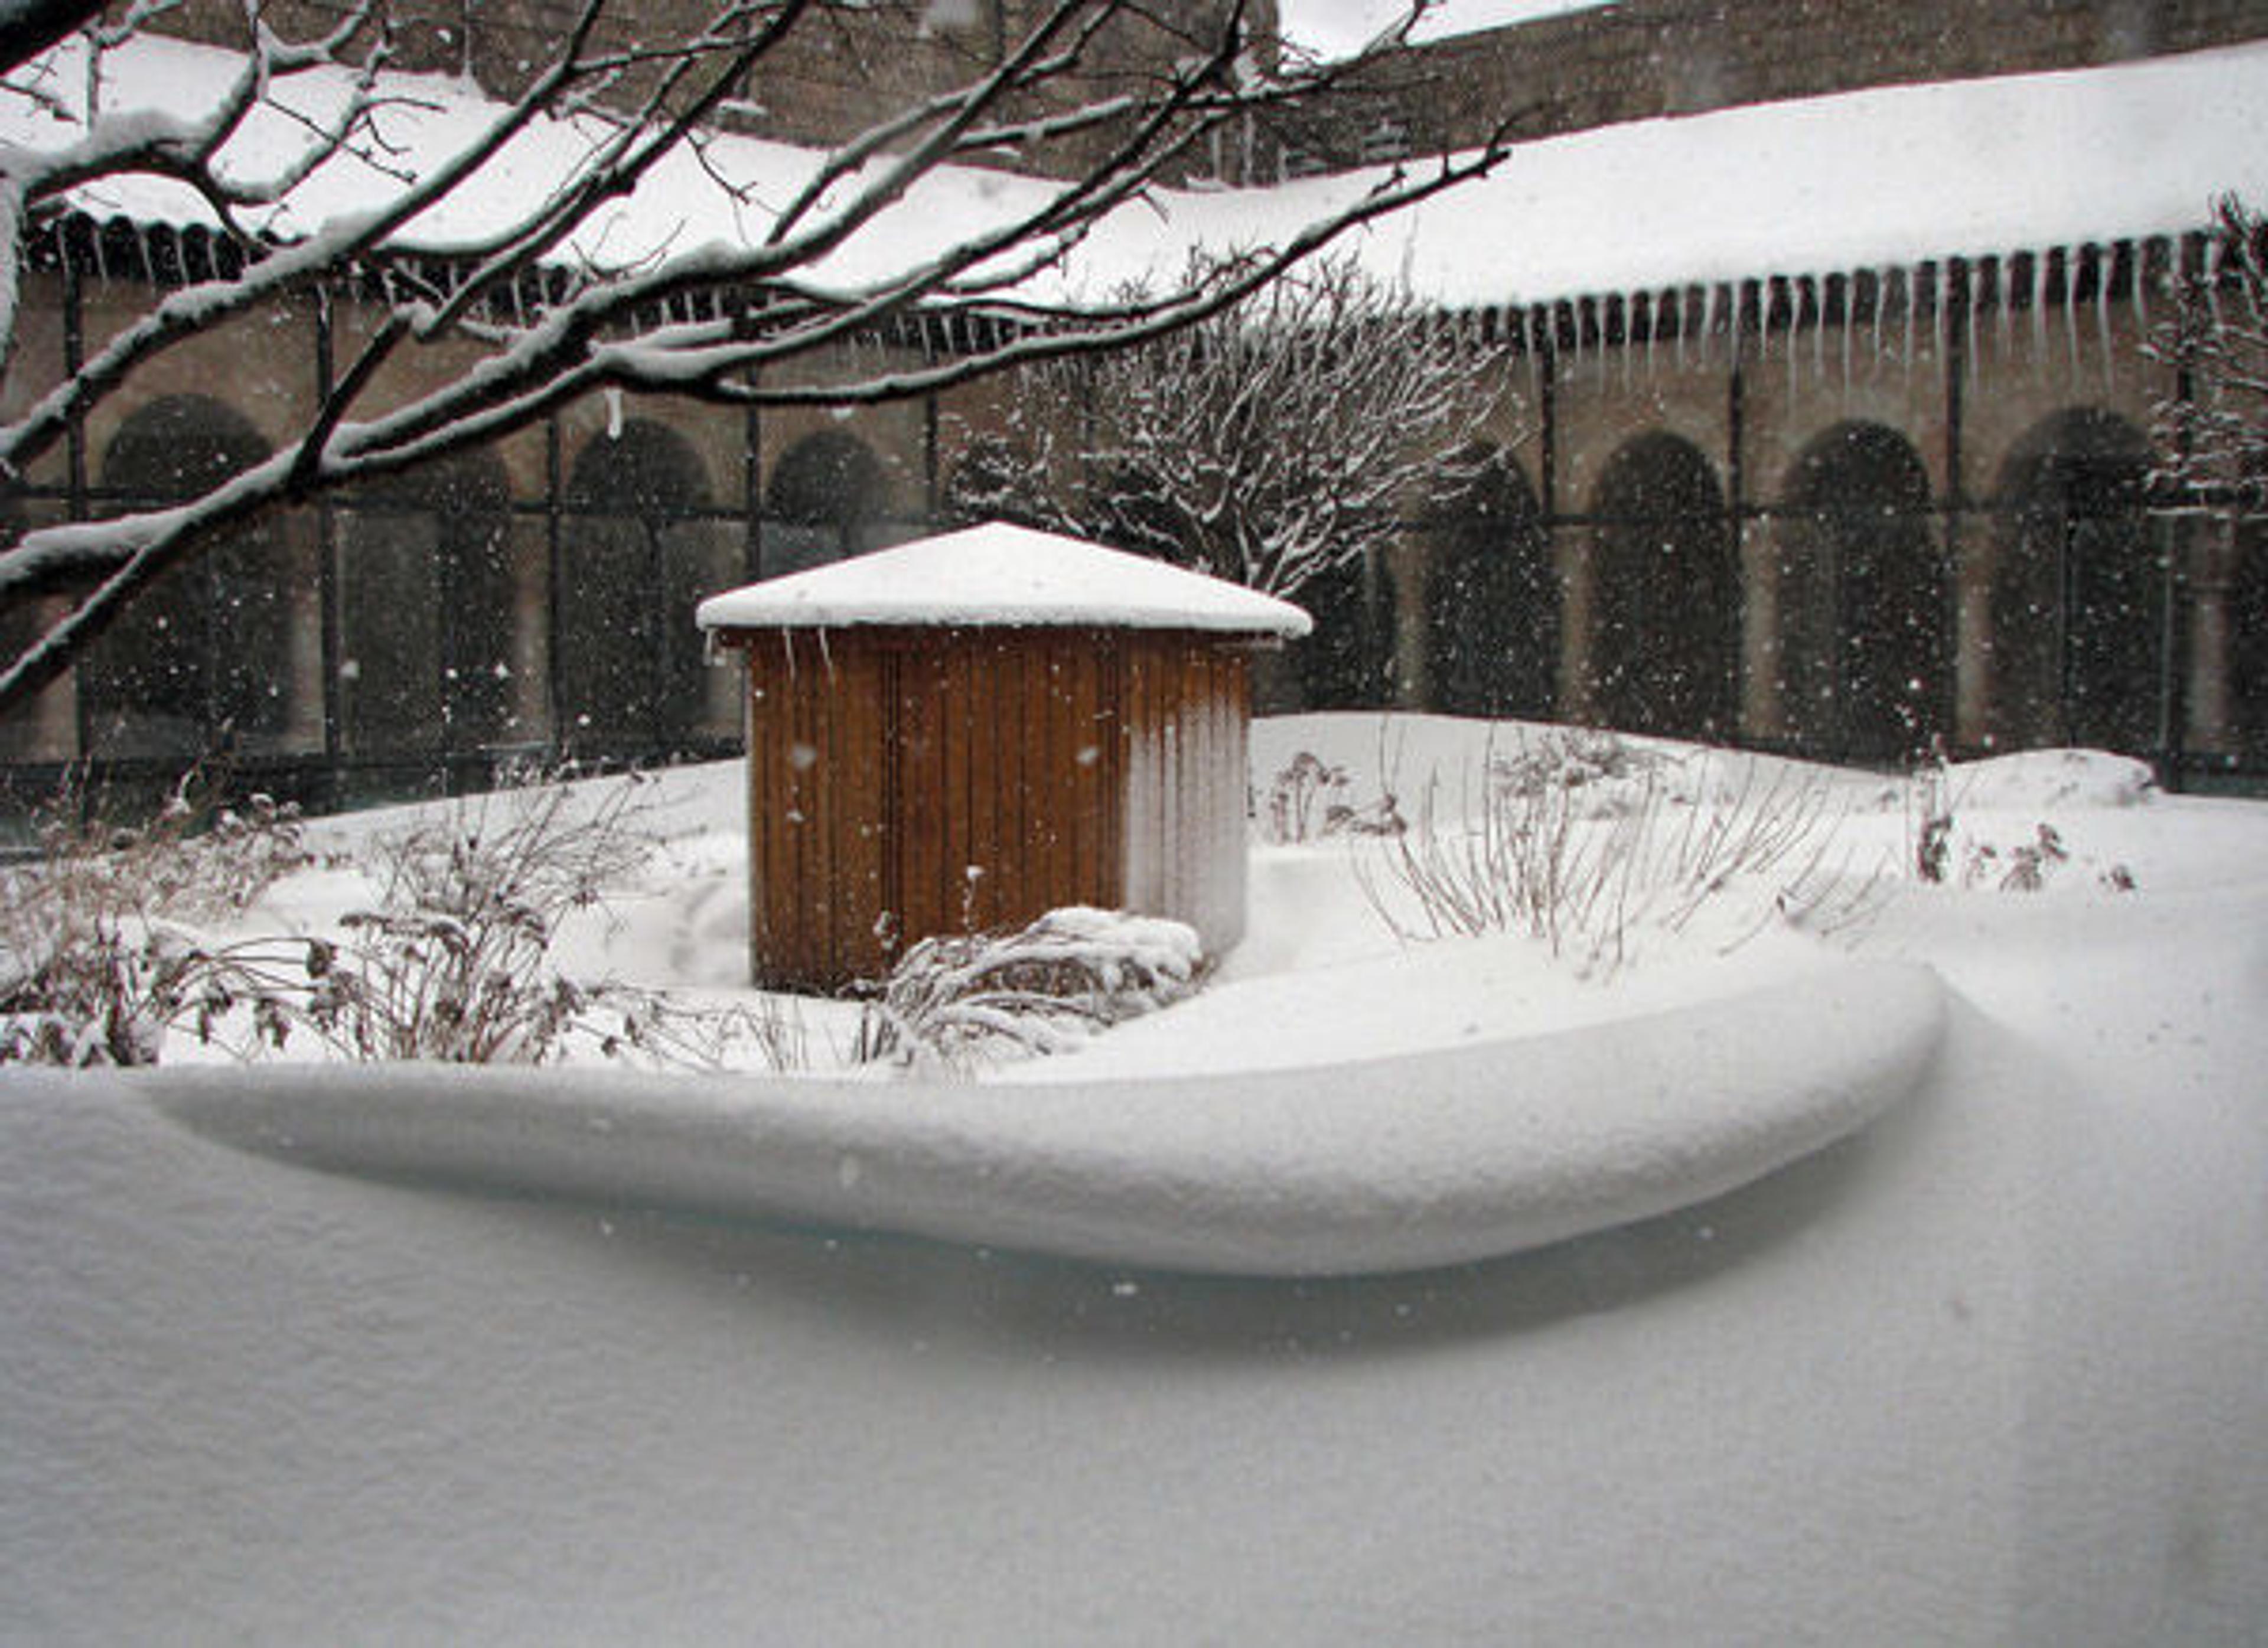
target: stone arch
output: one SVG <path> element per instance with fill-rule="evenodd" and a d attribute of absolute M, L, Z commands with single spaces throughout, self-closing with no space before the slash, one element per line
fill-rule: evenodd
<path fill-rule="evenodd" d="M 553 666 L 563 723 L 556 732 L 563 746 L 598 753 L 659 753 L 683 746 L 703 711 L 700 646 L 692 615 L 706 571 L 701 513 L 712 504 L 708 477 L 698 456 L 681 435 L 654 421 L 634 418 L 592 439 L 578 455 L 569 476 L 559 594 L 558 650 Z"/>
<path fill-rule="evenodd" d="M 1286 671 L 1297 681 L 1299 707 L 1314 710 L 1374 708 L 1394 702 L 1395 588 L 1391 572 L 1381 558 L 1359 555 L 1312 574 L 1286 595 L 1309 613 L 1314 625 L 1311 633 L 1289 646 Z"/>
<path fill-rule="evenodd" d="M 1665 431 L 1652 431 L 1627 440 L 1609 460 L 1594 490 L 1589 660 L 1595 713 L 1602 724 L 1626 731 L 1676 736 L 1719 737 L 1733 731 L 1737 709 L 1739 576 L 1718 478 L 1707 458 L 1690 442 Z"/>
<path fill-rule="evenodd" d="M 511 519 L 508 483 L 502 465 L 491 452 L 469 452 L 441 460 L 363 492 L 342 514 L 340 710 L 347 747 L 358 752 L 478 749 L 507 737 L 514 695 L 510 679 L 515 597 L 510 555 Z"/>
<path fill-rule="evenodd" d="M 1536 496 L 1520 467 L 1498 451 L 1486 447 L 1466 455 L 1477 470 L 1474 480 L 1428 513 L 1422 526 L 1428 563 L 1425 591 L 1425 633 L 1429 702 L 1435 710 L 1459 714 L 1546 717 L 1555 709 L 1561 607 L 1559 584 Z"/>
<path fill-rule="evenodd" d="M 90 651 L 79 671 L 80 691 L 94 748 L 111 755 L 180 757 L 271 743 L 288 728 L 291 718 L 291 559 L 279 526 L 266 523 L 240 531 L 170 571 L 142 592 Z M 105 449 L 99 472 L 105 504 L 122 511 L 160 507 L 201 495 L 269 455 L 269 445 L 248 419 L 225 403 L 203 395 L 179 394 L 149 402 L 128 416 Z"/>
<path fill-rule="evenodd" d="M 1933 526 L 1929 476 L 1921 457 L 1903 434 L 1882 424 L 1852 421 L 1830 427 L 1805 447 L 1786 475 L 1776 529 L 1783 699 L 1793 732 L 1805 748 L 1838 758 L 1900 764 L 1929 749 L 1934 738 L 1951 733 L 1954 712 L 1953 586 Z"/>
<path fill-rule="evenodd" d="M 837 561 L 869 547 L 873 530 L 887 514 L 887 478 L 882 463 L 865 442 L 846 431 L 827 429 L 803 438 L 788 450 L 775 467 L 765 491 L 764 570 L 770 577 Z"/>
<path fill-rule="evenodd" d="M 2148 533 L 2143 491 L 2151 449 L 2139 430 L 2112 413 L 2088 407 L 2059 412 L 2037 424 L 2014 445 L 2000 469 L 1992 598 L 1992 728 L 1998 740 L 2020 747 L 2067 742 L 2143 754 L 2155 746 L 2160 698 L 2162 574 Z"/>

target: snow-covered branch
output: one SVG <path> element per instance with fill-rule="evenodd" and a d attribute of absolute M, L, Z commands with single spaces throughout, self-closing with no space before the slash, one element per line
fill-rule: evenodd
<path fill-rule="evenodd" d="M 678 40 L 622 28 L 628 0 L 584 0 L 551 55 L 506 102 L 475 104 L 463 85 L 396 76 L 382 0 L 369 0 L 312 39 L 287 39 L 247 0 L 245 50 L 210 96 L 184 98 L 160 83 L 188 47 L 150 40 L 144 14 L 124 12 L 0 77 L 0 100 L 33 112 L 0 121 L 0 348 L 12 338 L 34 238 L 119 186 L 173 185 L 197 202 L 189 215 L 236 248 L 205 280 L 147 290 L 148 301 L 52 381 L 18 385 L 17 416 L 0 427 L 0 472 L 22 477 L 114 397 L 130 397 L 165 359 L 223 325 L 315 291 L 365 311 L 357 331 L 371 341 L 269 459 L 200 495 L 99 522 L 35 526 L 0 548 L 0 609 L 63 592 L 70 609 L 0 672 L 0 711 L 57 680 L 142 590 L 269 512 L 512 434 L 598 389 L 638 389 L 757 404 L 869 404 L 936 394 L 994 372 L 1166 340 L 1248 299 L 1342 233 L 1493 167 L 1501 143 L 1344 188 L 1310 218 L 1145 291 L 1092 298 L 1075 262 L 1105 217 L 1138 210 L 1227 123 L 1280 107 L 1314 107 L 1359 62 L 1258 75 L 1242 0 L 1167 24 L 1137 0 L 1053 0 L 1023 34 L 978 53 L 961 83 L 918 95 L 826 151 L 720 136 L 716 120 L 762 63 L 819 18 L 877 55 L 893 50 L 889 8 L 847 9 L 831 0 L 724 0 Z M 1311 555 L 1307 526 L 1256 533 L 1241 572 L 1283 588 Z M 980 322 L 952 352 L 843 350 L 842 344 L 963 316 Z M 448 374 L 380 372 L 379 365 L 446 342 L 455 353 Z M 1334 481 L 1333 524 L 1373 509 L 1373 488 Z M 1436 426 L 1412 403 L 1395 426 L 1420 438 Z M 697 294 L 712 318 L 666 320 Z M 1155 37 L 1148 59 L 1122 55 L 1145 30 Z"/>
<path fill-rule="evenodd" d="M 1395 541 L 1407 519 L 1479 479 L 1480 437 L 1499 404 L 1503 351 L 1446 331 L 1437 315 L 1339 261 L 1273 280 L 1250 305 L 1108 356 L 1049 362 L 1024 374 L 1005 438 L 974 467 L 955 507 L 1060 525 L 1281 595 Z"/>
<path fill-rule="evenodd" d="M 2268 219 L 2232 196 L 2217 203 L 2217 224 L 2204 267 L 2183 279 L 2176 313 L 2154 335 L 2148 352 L 2175 371 L 2176 392 L 2157 407 L 2154 430 L 2161 459 L 2151 482 L 2166 507 L 2249 519 L 2268 516 Z"/>

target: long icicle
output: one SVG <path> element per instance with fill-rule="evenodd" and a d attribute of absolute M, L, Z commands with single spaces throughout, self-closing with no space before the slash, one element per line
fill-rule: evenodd
<path fill-rule="evenodd" d="M 1970 372 L 1973 379 L 1981 382 L 1983 376 L 1978 335 L 1978 313 L 1985 276 L 1982 259 L 1970 264 L 1965 321 L 1966 344 Z"/>
<path fill-rule="evenodd" d="M 2103 387 L 2106 394 L 2116 393 L 2115 356 L 2110 314 L 2110 292 L 2115 252 L 2107 248 L 2098 261 L 2095 310 L 2098 348 L 2101 353 Z"/>
<path fill-rule="evenodd" d="M 1872 367 L 1869 379 L 1879 379 L 1882 355 L 1884 318 L 1889 300 L 1890 269 L 1883 265 L 1874 271 L 1874 307 L 1872 318 L 1871 345 Z"/>
<path fill-rule="evenodd" d="M 2013 253 L 1995 259 L 1993 298 L 1996 312 L 1995 330 L 1999 351 L 2003 360 L 2008 357 L 2012 347 L 2013 306 L 2014 297 L 2013 276 L 2014 269 Z"/>
<path fill-rule="evenodd" d="M 1853 329 L 1856 276 L 1854 272 L 1845 276 L 1845 299 L 1838 338 L 1840 347 L 1843 400 L 1846 412 L 1852 385 L 1852 335 Z"/>
<path fill-rule="evenodd" d="M 1800 278 L 1791 278 L 1787 286 L 1789 306 L 1786 354 L 1787 374 L 1787 394 L 1790 403 L 1793 404 L 1797 391 L 1802 289 Z"/>
<path fill-rule="evenodd" d="M 2034 254 L 2032 306 L 2033 355 L 2036 366 L 2043 361 L 2046 345 L 2046 318 L 2045 308 L 2048 283 L 2048 260 L 2044 251 L 2036 251 Z"/>
<path fill-rule="evenodd" d="M 1933 336 L 1935 359 L 1942 369 L 1946 357 L 1948 341 L 1947 316 L 1948 308 L 1951 276 L 1949 261 L 1940 260 L 1936 266 L 1933 285 Z"/>
<path fill-rule="evenodd" d="M 1907 385 L 1911 386 L 1914 357 L 1914 335 L 1918 300 L 1916 278 L 1918 266 L 1907 263 L 1899 271 L 1900 289 L 1904 301 L 1903 339 L 1902 352 L 1904 379 Z"/>
<path fill-rule="evenodd" d="M 1825 343 L 1826 324 L 1825 305 L 1827 283 L 1824 276 L 1807 276 L 1805 282 L 1806 295 L 1809 298 L 1813 317 L 1813 363 L 1815 378 L 1823 383 L 1825 378 Z"/>

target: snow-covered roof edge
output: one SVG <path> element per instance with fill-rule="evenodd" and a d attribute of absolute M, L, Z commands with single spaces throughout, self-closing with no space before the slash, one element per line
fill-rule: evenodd
<path fill-rule="evenodd" d="M 1218 578 L 1074 538 L 995 521 L 923 539 L 712 595 L 696 608 L 696 623 L 710 631 L 871 627 L 948 629 L 1055 627 L 1164 629 L 1298 638 L 1313 629 L 1308 614 L 1292 603 Z"/>
<path fill-rule="evenodd" d="M 1375 273 L 1448 310 L 1526 305 L 1601 293 L 1904 267 L 1940 260 L 2178 235 L 2207 226 L 2213 197 L 2233 191 L 2268 198 L 2268 41 L 2099 67 L 1886 87 L 1605 127 L 1522 144 L 1495 174 L 1350 236 L 1344 243 Z M 1160 188 L 1098 224 L 1069 265 L 1036 278 L 1028 297 L 1079 301 L 1183 263 L 1193 248 L 1226 252 L 1280 238 L 1378 183 L 1377 170 L 1217 193 Z M 561 259 L 617 266 L 701 242 L 761 238 L 770 222 L 759 202 L 792 196 L 816 155 L 770 139 L 719 135 L 696 161 L 678 156 L 560 249 Z M 1060 183 L 946 166 L 828 264 L 829 278 L 865 281 L 932 250 L 938 236 L 1052 197 Z M 397 246 L 445 257 L 591 141 L 564 122 L 527 135 L 502 165 L 412 224 Z M 151 36 L 114 59 L 118 107 L 201 108 L 231 55 Z M 404 77 L 418 94 L 388 114 L 398 164 L 425 163 L 463 144 L 496 111 L 464 85 Z M 74 202 L 92 217 L 183 227 L 210 220 L 202 201 L 173 181 L 145 176 L 88 186 Z M 378 170 L 340 163 L 294 190 L 272 227 L 286 235 L 369 206 L 394 186 Z M 0 142 L 47 149 L 75 134 L 18 99 L 0 100 Z M 277 116 L 247 136 L 247 153 L 293 129 Z M 335 92 L 315 77 L 303 93 L 313 109 Z"/>

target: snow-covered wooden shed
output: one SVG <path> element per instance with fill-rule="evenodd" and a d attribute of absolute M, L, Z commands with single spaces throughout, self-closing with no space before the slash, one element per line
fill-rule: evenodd
<path fill-rule="evenodd" d="M 747 659 L 752 972 L 764 984 L 829 991 L 880 975 L 921 937 L 1020 925 L 1054 908 L 1085 903 L 1188 921 L 1216 954 L 1242 934 L 1250 651 L 1308 631 L 1300 608 L 1223 581 L 1067 537 L 991 522 L 718 594 L 700 604 L 699 625 Z"/>

